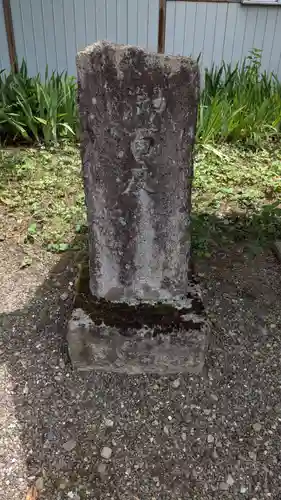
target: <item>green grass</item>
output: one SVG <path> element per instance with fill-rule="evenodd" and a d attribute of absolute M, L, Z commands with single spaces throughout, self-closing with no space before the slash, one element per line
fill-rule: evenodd
<path fill-rule="evenodd" d="M 226 246 L 235 242 L 240 242 L 247 246 L 251 251 L 255 251 L 271 242 L 277 238 L 281 238 L 281 149 L 269 144 L 266 148 L 256 151 L 235 146 L 225 145 L 217 149 L 211 146 L 200 147 L 197 155 L 195 169 L 195 178 L 193 186 L 193 244 L 197 254 L 207 254 L 215 247 Z"/>
<path fill-rule="evenodd" d="M 78 122 L 76 100 L 76 82 L 74 78 L 68 77 L 66 73 L 59 74 L 54 72 L 49 76 L 47 67 L 44 79 L 38 75 L 32 78 L 28 76 L 26 65 L 23 61 L 18 74 L 11 72 L 7 74 L 0 71 L 0 138 L 3 142 L 7 141 L 41 142 L 48 144 L 63 138 L 75 138 L 78 131 Z"/>
<path fill-rule="evenodd" d="M 214 248 L 233 244 L 238 241 L 255 251 L 260 247 L 268 244 L 276 238 L 281 238 L 281 147 L 277 148 L 271 144 L 257 152 L 225 144 L 218 149 L 208 145 L 198 148 L 195 169 L 195 177 L 193 191 L 193 245 L 197 255 L 208 255 Z M 61 252 L 77 245 L 77 234 L 84 231 L 85 217 L 84 196 L 80 173 L 81 163 L 78 149 L 74 145 L 62 144 L 60 148 L 40 149 L 8 149 L 0 151 L 0 213 L 2 221 L 0 231 L 2 238 L 15 239 L 28 248 L 45 248 L 50 251 Z"/>
<path fill-rule="evenodd" d="M 235 142 L 239 141 L 252 146 L 260 146 L 264 140 L 278 137 L 281 130 L 281 84 L 273 73 L 269 74 L 261 71 L 261 51 L 254 49 L 246 59 L 239 65 L 232 67 L 223 63 L 221 67 L 214 67 L 210 70 L 205 70 L 205 87 L 201 95 L 198 119 L 197 139 L 202 143 L 223 142 Z"/>
<path fill-rule="evenodd" d="M 197 142 L 203 144 L 238 142 L 259 148 L 265 140 L 280 139 L 281 123 L 281 84 L 274 74 L 261 72 L 261 51 L 254 49 L 241 64 L 234 67 L 224 64 L 205 71 L 205 86 L 201 94 L 198 113 Z M 48 70 L 43 78 L 38 75 L 32 78 L 28 76 L 24 61 L 18 74 L 12 72 L 8 74 L 0 72 L 0 139 L 3 143 L 22 142 L 51 144 L 65 138 L 75 140 L 79 134 L 78 116 L 76 102 L 76 81 L 65 74 L 52 73 L 48 75 Z"/>
<path fill-rule="evenodd" d="M 81 163 L 79 151 L 75 146 L 66 144 L 57 149 L 8 149 L 0 151 L 0 209 L 5 213 L 6 227 L 0 229 L 3 235 L 3 231 L 11 236 L 15 218 L 21 222 L 17 225 L 16 236 L 20 238 L 21 243 L 39 245 L 53 251 L 64 251 L 70 247 L 76 233 L 82 231 L 85 220 L 84 197 L 81 178 Z M 8 226 L 10 220 L 12 227 Z"/>

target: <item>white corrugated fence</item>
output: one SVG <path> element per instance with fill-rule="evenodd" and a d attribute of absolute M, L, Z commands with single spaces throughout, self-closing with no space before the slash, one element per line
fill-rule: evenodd
<path fill-rule="evenodd" d="M 78 50 L 91 43 L 103 39 L 119 43 L 126 43 L 144 46 L 153 51 L 157 51 L 159 0 L 10 0 L 15 38 L 16 49 L 19 62 L 24 58 L 27 62 L 29 73 L 33 75 L 39 72 L 43 75 L 47 64 L 50 71 L 55 70 L 62 71 L 67 70 L 69 74 L 76 74 L 75 57 Z M 166 25 L 166 42 L 165 49 L 167 53 L 189 55 L 197 58 L 201 52 L 201 67 L 211 67 L 213 63 L 219 65 L 223 60 L 227 63 L 235 63 L 242 60 L 254 47 L 263 50 L 262 60 L 263 68 L 269 71 L 275 71 L 281 80 L 281 6 L 248 6 L 237 3 L 183 1 L 167 0 Z M 0 1 L 0 68 L 9 68 L 9 58 L 5 30 L 2 3 Z"/>

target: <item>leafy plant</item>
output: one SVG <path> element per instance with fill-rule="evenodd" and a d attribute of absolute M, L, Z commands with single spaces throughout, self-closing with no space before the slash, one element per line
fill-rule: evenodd
<path fill-rule="evenodd" d="M 281 127 L 281 84 L 273 73 L 261 72 L 261 51 L 254 49 L 242 63 L 232 66 L 224 63 L 219 67 L 213 67 L 205 70 L 204 88 L 201 94 L 198 116 L 197 138 L 200 143 L 204 145 L 216 142 L 228 142 L 241 141 L 247 145 L 260 146 L 265 139 L 277 137 L 280 133 Z M 7 140 L 33 142 L 55 143 L 64 138 L 76 139 L 78 131 L 78 120 L 76 102 L 76 80 L 65 73 L 53 72 L 50 76 L 47 68 L 43 79 L 38 75 L 30 78 L 24 60 L 18 73 L 0 72 L 0 139 Z"/>
<path fill-rule="evenodd" d="M 261 50 L 253 49 L 240 65 L 232 67 L 223 63 L 220 68 L 213 67 L 209 70 L 205 69 L 205 85 L 201 97 L 198 118 L 197 138 L 203 144 L 220 141 L 241 141 L 249 145 L 260 146 L 263 140 L 276 137 L 280 133 L 281 125 L 281 84 L 273 73 L 269 74 L 261 71 Z"/>
<path fill-rule="evenodd" d="M 76 136 L 77 130 L 76 87 L 75 79 L 70 77 L 65 73 L 60 73 L 53 72 L 49 77 L 47 68 L 43 82 L 39 75 L 32 78 L 28 76 L 26 64 L 24 60 L 18 73 L 11 72 L 10 74 L 0 73 L 0 138 L 11 140 L 23 140 L 29 142 L 39 142 L 44 141 L 45 143 L 56 142 L 61 138 L 72 138 Z"/>

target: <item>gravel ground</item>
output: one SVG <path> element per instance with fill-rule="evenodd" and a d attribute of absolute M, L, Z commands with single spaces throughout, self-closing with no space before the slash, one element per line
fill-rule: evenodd
<path fill-rule="evenodd" d="M 143 376 L 132 377 L 103 374 L 91 374 L 82 378 L 71 370 L 64 341 L 65 326 L 72 304 L 72 271 L 65 258 L 61 262 L 35 263 L 28 269 L 19 270 L 22 258 L 20 248 L 13 252 L 2 245 L 0 256 L 2 267 L 1 301 L 0 389 L 1 393 L 0 422 L 0 498 L 4 500 L 25 500 L 28 487 L 35 484 L 42 500 L 98 500 L 108 499 L 136 500 L 281 499 L 281 395 L 280 330 L 281 268 L 272 254 L 264 253 L 255 258 L 245 256 L 238 248 L 226 254 L 220 252 L 210 260 L 198 264 L 206 305 L 213 324 L 213 335 L 203 375 L 171 377 Z"/>

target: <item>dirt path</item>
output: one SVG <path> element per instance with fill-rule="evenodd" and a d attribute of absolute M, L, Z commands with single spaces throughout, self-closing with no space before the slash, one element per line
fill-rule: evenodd
<path fill-rule="evenodd" d="M 72 372 L 66 353 L 64 340 L 65 326 L 71 306 L 73 273 L 71 262 L 65 256 L 59 261 L 52 256 L 41 256 L 27 269 L 19 269 L 23 256 L 21 248 L 2 242 L 0 250 L 0 305 L 1 309 L 0 384 L 1 395 L 0 418 L 0 497 L 4 500 L 24 500 L 28 486 L 36 483 L 43 500 L 97 500 L 114 499 L 131 500 L 244 499 L 281 499 L 280 442 L 281 418 L 281 308 L 281 268 L 271 253 L 265 253 L 253 259 L 234 249 L 226 254 L 222 252 L 198 265 L 209 315 L 213 322 L 213 336 L 203 377 L 182 376 L 175 378 L 110 376 L 103 374 L 93 374 L 82 379 Z"/>

